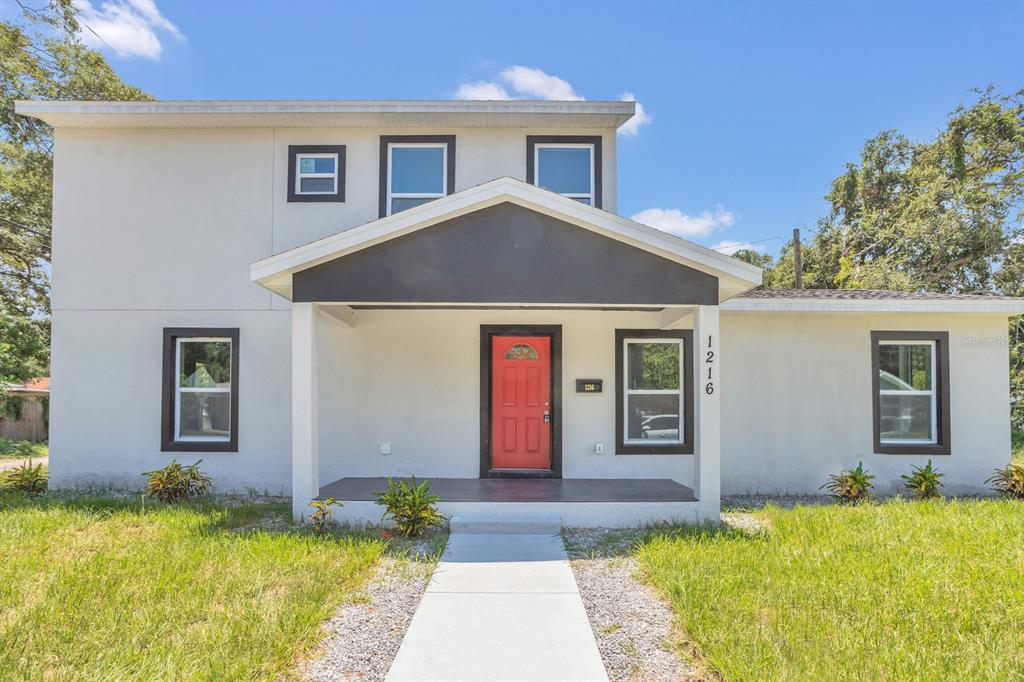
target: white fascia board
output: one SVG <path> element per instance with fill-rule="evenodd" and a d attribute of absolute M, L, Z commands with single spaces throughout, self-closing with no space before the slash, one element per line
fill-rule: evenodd
<path fill-rule="evenodd" d="M 745 299 L 739 296 L 721 304 L 722 312 L 759 313 L 939 313 L 1016 315 L 1024 313 L 1024 298 L 1002 298 L 970 300 L 922 300 L 904 299 L 883 300 L 797 299 Z"/>
<path fill-rule="evenodd" d="M 250 265 L 251 280 L 280 292 L 283 284 L 281 277 L 465 214 L 505 202 L 510 202 L 548 215 L 723 279 L 732 280 L 730 290 L 753 288 L 761 283 L 761 269 L 725 255 L 603 210 L 592 207 L 521 181 L 507 177 L 497 179 L 339 233 L 258 261 Z"/>

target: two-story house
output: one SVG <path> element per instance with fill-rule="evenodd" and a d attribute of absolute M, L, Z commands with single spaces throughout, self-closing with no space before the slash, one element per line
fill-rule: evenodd
<path fill-rule="evenodd" d="M 297 516 L 321 493 L 344 502 L 339 518 L 377 520 L 373 497 L 387 475 L 430 478 L 446 512 L 538 509 L 559 514 L 567 524 L 626 524 L 661 519 L 717 519 L 721 492 L 815 493 L 828 474 L 863 461 L 889 489 L 914 465 L 933 458 L 953 492 L 980 492 L 990 471 L 1009 459 L 1007 317 L 1024 311 L 1022 300 L 878 292 L 756 291 L 762 272 L 749 264 L 616 215 L 616 129 L 635 113 L 632 102 L 317 101 L 217 102 L 20 102 L 16 110 L 55 127 L 51 480 L 54 487 L 142 484 L 141 473 L 169 462 L 200 459 L 219 489 L 292 494 Z"/>

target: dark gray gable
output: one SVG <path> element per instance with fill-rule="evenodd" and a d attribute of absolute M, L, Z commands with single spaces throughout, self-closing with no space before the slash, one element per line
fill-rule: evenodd
<path fill-rule="evenodd" d="M 293 302 L 399 303 L 468 303 L 653 304 L 718 304 L 718 283 L 715 277 L 541 213 L 509 203 L 502 203 L 434 225 L 296 273 L 293 279 Z"/>

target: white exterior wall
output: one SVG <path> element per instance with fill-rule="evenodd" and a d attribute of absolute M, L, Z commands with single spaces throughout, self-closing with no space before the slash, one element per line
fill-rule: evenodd
<path fill-rule="evenodd" d="M 948 331 L 950 350 L 951 455 L 930 456 L 937 468 L 945 474 L 944 493 L 986 493 L 985 478 L 1009 460 L 1009 379 L 1006 317 L 974 315 L 891 314 L 739 313 L 721 312 L 722 363 L 722 495 L 754 493 L 818 494 L 828 475 L 861 462 L 876 478 L 876 492 L 894 492 L 902 486 L 900 475 L 910 473 L 911 466 L 925 464 L 929 456 L 873 454 L 871 331 Z"/>
<path fill-rule="evenodd" d="M 669 478 L 693 487 L 694 455 L 615 455 L 615 328 L 658 328 L 659 313 L 564 310 L 357 310 L 355 327 L 347 329 L 320 318 L 320 479 L 323 484 L 346 476 L 363 477 L 404 475 L 477 478 L 480 471 L 480 324 L 562 324 L 563 477 L 568 478 Z M 576 394 L 576 378 L 603 378 L 605 390 L 599 394 Z M 379 455 L 380 442 L 391 442 L 392 455 Z M 604 443 L 604 454 L 594 454 L 596 442 Z"/>

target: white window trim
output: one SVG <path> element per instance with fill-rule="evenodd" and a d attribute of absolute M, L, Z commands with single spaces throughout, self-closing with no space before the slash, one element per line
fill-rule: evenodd
<path fill-rule="evenodd" d="M 686 351 L 684 339 L 664 338 L 624 338 L 623 342 L 622 353 L 623 360 L 622 364 L 623 408 L 623 445 L 679 445 L 684 443 L 687 435 L 684 431 L 685 425 L 685 364 L 683 355 Z M 630 359 L 628 348 L 629 344 L 673 344 L 679 346 L 679 389 L 629 389 L 629 365 Z M 680 438 L 674 440 L 629 438 L 629 399 L 630 395 L 679 395 L 679 430 Z"/>
<path fill-rule="evenodd" d="M 231 386 L 207 388 L 197 387 L 184 387 L 180 385 L 182 343 L 191 343 L 223 342 L 228 344 L 230 353 L 232 341 L 231 337 L 180 337 L 176 339 L 175 356 L 175 368 L 174 379 L 175 383 L 174 404 L 174 440 L 178 442 L 206 442 L 215 443 L 230 442 L 231 430 L 235 427 L 230 422 L 230 409 L 228 434 L 224 436 L 181 436 L 181 398 L 183 393 L 227 393 L 231 400 Z M 234 372 L 234 367 L 231 367 L 231 385 L 236 379 Z"/>
<path fill-rule="evenodd" d="M 587 149 L 590 153 L 590 193 L 560 193 L 560 195 L 576 200 L 587 199 L 587 205 L 593 206 L 595 194 L 595 145 L 591 143 L 537 143 L 534 147 L 534 185 L 541 187 L 540 181 L 541 175 L 540 150 L 548 148 L 560 148 Z"/>
<path fill-rule="evenodd" d="M 332 195 L 337 194 L 338 188 L 338 183 L 339 155 L 336 153 L 312 153 L 302 152 L 295 155 L 295 194 L 307 196 L 312 195 Z M 335 162 L 333 173 L 303 173 L 301 170 L 301 161 L 305 158 L 333 158 Z M 333 181 L 333 188 L 329 191 L 301 191 L 301 181 L 305 178 L 331 178 Z"/>
<path fill-rule="evenodd" d="M 931 423 L 930 427 L 931 439 L 884 439 L 879 433 L 879 442 L 884 445 L 934 445 L 938 443 L 938 431 L 937 396 L 936 383 L 938 379 L 936 372 L 936 342 L 932 340 L 897 340 L 885 339 L 879 341 L 879 347 L 887 345 L 915 345 L 922 346 L 926 345 L 930 347 L 930 362 L 931 390 L 907 390 L 879 389 L 879 396 L 891 395 L 896 396 L 930 396 L 930 418 Z"/>
<path fill-rule="evenodd" d="M 392 215 L 392 199 L 433 199 L 445 197 L 448 192 L 448 144 L 443 142 L 438 143 L 432 142 L 415 143 L 411 142 L 388 143 L 387 156 L 388 165 L 386 195 L 386 215 Z M 438 193 L 392 193 L 393 150 L 402 148 L 437 148 L 443 151 L 442 182 L 442 191 Z"/>

